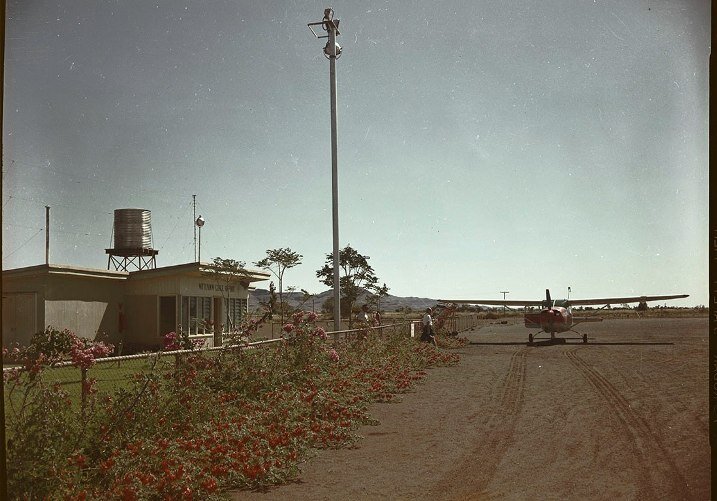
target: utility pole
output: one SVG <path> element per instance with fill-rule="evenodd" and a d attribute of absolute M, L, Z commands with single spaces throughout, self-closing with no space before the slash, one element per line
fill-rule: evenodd
<path fill-rule="evenodd" d="M 199 227 L 199 241 L 198 252 L 197 257 L 195 262 L 199 263 L 201 259 L 201 229 L 204 224 L 205 224 L 205 220 L 201 215 L 196 218 L 195 223 L 195 227 Z"/>
<path fill-rule="evenodd" d="M 196 194 L 193 194 L 193 220 L 194 238 L 193 243 L 194 241 L 194 261 L 196 262 L 198 261 L 197 254 L 197 233 L 196 218 L 197 220 L 196 213 Z"/>
<path fill-rule="evenodd" d="M 46 235 L 45 242 L 45 264 L 49 266 L 49 230 L 50 216 L 49 218 L 50 210 L 50 206 L 45 206 L 45 237 Z"/>
<path fill-rule="evenodd" d="M 8 499 L 6 458 L 7 458 L 6 448 L 5 417 L 5 386 L 3 383 L 0 387 L 0 499 Z M 0 0 L 0 61 L 5 61 L 5 32 L 6 4 L 5 0 Z M 3 105 L 4 101 L 4 86 L 0 86 L 0 120 L 4 123 Z M 3 140 L 4 134 L 0 134 L 0 173 L 2 172 L 3 164 L 2 159 L 4 156 L 4 145 Z M 4 82 L 4 64 L 0 64 L 0 82 Z M 3 339 L 3 329 L 0 329 L 0 345 L 5 346 Z M 4 363 L 4 356 L 0 353 L 0 362 Z M 2 187 L 2 178 L 0 174 L 0 192 Z M 2 245 L 2 236 L 0 231 L 0 248 Z M 0 308 L 0 322 L 2 319 L 2 313 Z M 0 271 L 2 268 L 2 264 L 0 260 Z M 3 211 L 0 207 L 0 213 Z"/>
<path fill-rule="evenodd" d="M 505 303 L 506 295 L 507 293 L 508 295 L 509 291 L 501 291 L 499 292 L 503 294 L 504 303 L 503 308 L 503 313 L 505 316 L 506 307 Z"/>
<path fill-rule="evenodd" d="M 340 20 L 333 20 L 334 13 L 333 9 L 328 8 L 324 10 L 324 17 L 322 21 L 312 23 L 308 23 L 308 27 L 317 38 L 329 38 L 323 50 L 325 56 L 330 62 L 330 94 L 331 128 L 332 174 L 332 211 L 333 233 L 333 264 L 334 304 L 334 331 L 341 331 L 340 320 L 340 286 L 339 263 L 339 235 L 338 212 L 338 179 L 337 156 L 337 115 L 336 78 L 335 62 L 341 53 L 341 48 L 336 42 L 336 36 L 340 34 L 338 29 Z M 319 36 L 312 27 L 320 25 L 327 34 Z"/>

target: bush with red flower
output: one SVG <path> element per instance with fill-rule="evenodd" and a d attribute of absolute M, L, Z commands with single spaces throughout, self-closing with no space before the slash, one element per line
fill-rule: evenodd
<path fill-rule="evenodd" d="M 66 392 L 59 386 L 38 384 L 27 393 L 25 416 L 10 421 L 7 432 L 12 444 L 8 452 L 10 490 L 14 498 L 107 499 L 219 499 L 224 490 L 240 488 L 255 488 L 289 481 L 299 475 L 298 464 L 308 459 L 316 449 L 346 447 L 360 438 L 356 432 L 360 425 L 374 423 L 368 411 L 371 402 L 392 400 L 425 376 L 427 367 L 456 364 L 459 358 L 405 337 L 404 333 L 384 334 L 372 330 L 363 338 L 333 341 L 315 323 L 315 314 L 298 312 L 284 328 L 285 339 L 260 349 L 227 348 L 213 355 L 202 352 L 185 353 L 180 364 L 171 364 L 172 370 L 156 368 L 136 375 L 131 383 L 110 394 L 101 392 L 91 394 L 91 410 L 82 421 L 76 406 L 69 405 Z M 76 350 L 82 364 L 89 347 Z"/>

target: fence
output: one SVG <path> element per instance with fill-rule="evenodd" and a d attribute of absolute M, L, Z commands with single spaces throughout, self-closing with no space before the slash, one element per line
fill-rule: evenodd
<path fill-rule="evenodd" d="M 65 387 L 72 400 L 80 403 L 83 413 L 85 409 L 90 379 L 94 380 L 94 390 L 110 393 L 119 386 L 126 385 L 137 373 L 148 372 L 171 372 L 183 355 L 194 353 L 216 353 L 220 351 L 233 349 L 246 350 L 260 349 L 283 341 L 284 337 L 275 337 L 270 339 L 218 347 L 203 347 L 193 350 L 184 350 L 164 351 L 100 358 L 96 359 L 92 368 L 76 368 L 71 361 L 62 362 L 52 366 L 51 381 Z M 327 332 L 329 342 L 353 339 L 369 331 L 397 333 L 410 337 L 419 337 L 421 321 L 415 322 L 406 322 Z M 449 332 L 466 330 L 476 325 L 476 316 L 449 318 L 446 324 Z M 13 407 L 13 397 L 6 392 L 6 401 L 8 406 Z M 3 368 L 3 372 L 19 369 L 10 367 Z"/>
<path fill-rule="evenodd" d="M 266 339 L 271 340 L 281 338 L 283 334 L 283 324 L 278 321 L 268 321 L 261 325 L 253 337 L 257 339 Z M 333 329 L 334 325 L 333 320 L 317 320 L 314 322 L 317 327 L 321 327 L 328 332 Z M 348 321 L 342 319 L 341 324 L 342 330 L 348 330 Z M 287 316 L 284 323 L 291 322 L 291 317 Z"/>
<path fill-rule="evenodd" d="M 446 319 L 443 326 L 446 332 L 451 333 L 456 333 L 465 331 L 474 328 L 478 323 L 478 319 L 477 315 L 455 315 Z"/>

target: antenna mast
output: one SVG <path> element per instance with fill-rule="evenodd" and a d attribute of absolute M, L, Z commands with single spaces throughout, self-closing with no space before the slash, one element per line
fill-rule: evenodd
<path fill-rule="evenodd" d="M 197 227 L 195 223 L 196 221 L 196 194 L 193 195 L 193 219 L 194 241 L 194 262 L 197 262 Z"/>
<path fill-rule="evenodd" d="M 45 245 L 45 264 L 49 266 L 49 232 L 50 214 L 50 206 L 45 206 L 45 234 L 46 238 Z"/>

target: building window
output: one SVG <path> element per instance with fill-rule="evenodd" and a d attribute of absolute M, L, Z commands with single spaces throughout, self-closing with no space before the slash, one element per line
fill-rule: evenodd
<path fill-rule="evenodd" d="M 182 326 L 183 330 L 188 331 L 190 335 L 207 334 L 213 333 L 212 320 L 213 320 L 212 309 L 212 297 L 182 296 Z"/>
<path fill-rule="evenodd" d="M 248 299 L 227 298 L 224 303 L 226 315 L 224 330 L 228 332 L 238 328 L 244 315 L 247 311 L 248 305 Z"/>

